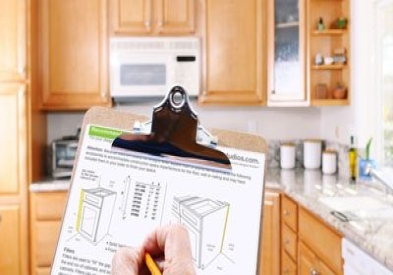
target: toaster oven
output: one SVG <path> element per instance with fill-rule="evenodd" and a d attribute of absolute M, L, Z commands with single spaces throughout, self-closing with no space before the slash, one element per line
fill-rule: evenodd
<path fill-rule="evenodd" d="M 71 177 L 72 171 L 74 164 L 77 150 L 78 146 L 78 139 L 60 139 L 52 141 L 52 176 L 55 178 Z"/>

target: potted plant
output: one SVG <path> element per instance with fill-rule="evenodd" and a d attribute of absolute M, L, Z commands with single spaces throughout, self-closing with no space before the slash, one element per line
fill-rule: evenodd
<path fill-rule="evenodd" d="M 372 140 L 372 138 L 370 138 L 367 143 L 365 149 L 365 158 L 361 158 L 359 164 L 359 173 L 360 179 L 365 180 L 371 180 L 372 178 L 371 174 L 370 173 L 370 168 L 372 169 L 376 168 L 376 164 L 375 160 L 371 159 L 370 156 L 370 152 Z"/>

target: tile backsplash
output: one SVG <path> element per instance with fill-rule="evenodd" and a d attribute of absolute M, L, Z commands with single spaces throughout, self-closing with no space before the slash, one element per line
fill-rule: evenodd
<path fill-rule="evenodd" d="M 268 168 L 280 168 L 280 145 L 283 143 L 287 143 L 289 142 L 295 144 L 295 168 L 303 168 L 303 140 L 268 140 L 267 159 L 267 164 Z M 322 150 L 329 149 L 333 150 L 337 152 L 337 172 L 340 177 L 349 177 L 349 163 L 348 152 L 349 148 L 348 145 L 343 145 L 332 141 L 322 140 Z"/>

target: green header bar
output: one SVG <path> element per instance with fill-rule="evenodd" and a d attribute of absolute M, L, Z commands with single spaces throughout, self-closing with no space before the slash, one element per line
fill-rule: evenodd
<path fill-rule="evenodd" d="M 89 131 L 89 135 L 107 139 L 114 139 L 123 133 L 122 131 L 106 128 L 95 126 L 90 126 Z"/>

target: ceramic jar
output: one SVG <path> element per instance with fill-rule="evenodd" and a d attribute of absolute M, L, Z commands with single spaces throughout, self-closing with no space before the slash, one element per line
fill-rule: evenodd
<path fill-rule="evenodd" d="M 291 169 L 295 168 L 295 145 L 291 143 L 285 143 L 280 145 L 280 167 L 283 169 Z"/>
<path fill-rule="evenodd" d="M 332 174 L 336 173 L 337 163 L 337 159 L 336 152 L 331 150 L 327 150 L 323 152 L 322 157 L 322 172 L 325 174 Z"/>
<path fill-rule="evenodd" d="M 303 156 L 303 164 L 306 169 L 319 169 L 321 166 L 322 145 L 322 141 L 317 139 L 312 139 L 308 140 L 305 140 L 303 144 L 304 149 Z"/>

